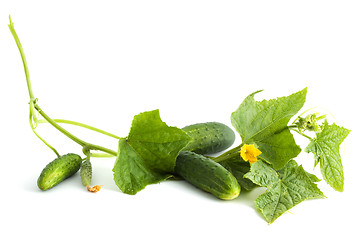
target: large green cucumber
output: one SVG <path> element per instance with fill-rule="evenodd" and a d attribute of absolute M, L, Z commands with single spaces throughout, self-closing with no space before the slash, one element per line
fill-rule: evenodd
<path fill-rule="evenodd" d="M 80 156 L 76 154 L 71 153 L 64 155 L 57 158 L 48 164 L 46 166 L 42 171 L 38 179 L 37 183 L 38 187 L 42 190 L 47 190 L 55 186 L 67 178 L 75 174 L 80 168 L 82 160 Z"/>
<path fill-rule="evenodd" d="M 191 140 L 187 146 L 182 150 L 186 151 L 190 151 L 195 152 L 201 154 L 210 154 L 219 152 L 225 150 L 233 144 L 235 139 L 235 135 L 232 129 L 225 125 L 221 123 L 215 122 L 208 122 L 206 123 L 200 123 L 187 126 L 181 129 L 185 132 L 191 137 Z"/>
<path fill-rule="evenodd" d="M 219 164 L 208 158 L 196 153 L 187 151 L 182 151 L 177 158 L 176 163 L 175 169 L 175 173 L 190 183 L 199 188 L 205 191 L 210 193 L 219 198 L 225 200 L 230 200 L 236 198 L 239 194 L 241 189 L 239 184 L 235 177 L 227 170 Z"/>

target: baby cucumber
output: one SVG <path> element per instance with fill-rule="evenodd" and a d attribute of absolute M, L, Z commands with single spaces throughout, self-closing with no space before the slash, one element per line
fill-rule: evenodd
<path fill-rule="evenodd" d="M 229 171 L 219 164 L 208 158 L 196 153 L 187 151 L 182 151 L 177 158 L 176 163 L 175 169 L 175 173 L 190 183 L 199 188 L 207 192 L 209 192 L 215 196 L 220 199 L 226 200 L 230 200 L 236 198 L 240 193 L 241 188 L 236 179 Z"/>
<path fill-rule="evenodd" d="M 38 179 L 37 183 L 38 187 L 42 190 L 46 190 L 50 189 L 58 184 L 67 178 L 75 174 L 80 168 L 82 160 L 80 156 L 76 154 L 70 153 L 65 155 L 64 155 L 57 158 L 48 164 L 46 166 L 42 171 Z"/>
<path fill-rule="evenodd" d="M 215 122 L 209 122 L 205 123 L 200 123 L 187 126 L 181 129 L 191 137 L 191 142 L 182 150 L 186 151 L 190 151 L 201 154 L 210 154 L 219 152 L 225 150 L 233 144 L 235 140 L 235 135 L 232 129 L 225 125 L 221 123 Z"/>
<path fill-rule="evenodd" d="M 84 186 L 87 186 L 91 184 L 92 176 L 92 166 L 90 160 L 86 160 L 81 164 L 80 173 L 81 181 Z"/>

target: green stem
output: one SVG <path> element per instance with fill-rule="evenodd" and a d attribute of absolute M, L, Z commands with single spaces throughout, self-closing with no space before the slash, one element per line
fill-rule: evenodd
<path fill-rule="evenodd" d="M 75 142 L 80 145 L 84 148 L 86 148 L 90 150 L 98 150 L 112 155 L 115 156 L 117 155 L 117 152 L 114 151 L 104 147 L 88 143 L 80 139 L 74 135 L 69 132 L 65 129 L 59 125 L 52 119 L 47 115 L 45 113 L 38 105 L 39 104 L 34 104 L 34 107 L 44 119 L 48 122 L 59 131 L 63 133 L 66 136 Z"/>
<path fill-rule="evenodd" d="M 62 119 L 52 119 L 53 121 L 57 123 L 61 123 L 73 125 L 85 128 L 102 134 L 106 135 L 110 137 L 112 137 L 116 139 L 120 139 L 120 137 L 115 135 L 115 134 L 110 133 L 100 129 L 96 128 L 86 124 L 74 121 Z M 38 123 L 48 123 L 48 121 L 41 119 L 43 120 L 39 120 Z"/>
<path fill-rule="evenodd" d="M 214 161 L 218 163 L 234 157 L 240 156 L 240 152 L 241 148 L 244 144 L 243 143 L 238 146 L 231 149 L 221 155 L 214 158 L 210 158 Z"/>
<path fill-rule="evenodd" d="M 305 137 L 311 141 L 312 139 L 314 139 L 309 136 L 303 133 L 296 129 L 290 129 L 296 132 L 302 136 Z"/>
<path fill-rule="evenodd" d="M 10 15 L 9 18 L 10 24 L 8 25 L 11 33 L 12 33 L 14 39 L 19 50 L 23 65 L 26 78 L 28 90 L 30 98 L 30 103 L 29 101 L 30 108 L 29 121 L 31 128 L 35 135 L 59 157 L 60 156 L 56 149 L 53 147 L 48 143 L 37 133 L 35 129 L 37 125 L 38 119 L 37 121 L 36 112 L 34 106 L 36 102 L 36 100 L 33 93 L 29 72 L 25 55 L 23 48 L 14 27 L 14 24 L 11 19 Z"/>
<path fill-rule="evenodd" d="M 114 157 L 114 155 L 106 153 L 90 153 L 90 157 L 101 158 L 107 158 Z"/>
<path fill-rule="evenodd" d="M 14 28 L 14 24 L 11 19 L 11 16 L 9 15 L 10 24 L 8 25 L 11 32 L 14 38 L 18 48 L 19 49 L 23 64 L 26 77 L 27 84 L 30 98 L 31 101 L 35 100 L 30 79 L 29 71 L 27 66 L 27 62 L 25 56 L 22 46 L 16 32 Z"/>
<path fill-rule="evenodd" d="M 31 112 L 29 118 L 30 125 L 32 129 L 32 130 L 37 137 L 47 146 L 58 156 L 56 157 L 60 157 L 60 155 L 54 147 L 53 147 L 48 143 L 38 134 L 36 130 L 35 131 L 36 126 L 33 125 L 33 121 L 32 114 Z"/>
<path fill-rule="evenodd" d="M 29 93 L 30 99 L 30 125 L 33 131 L 38 138 L 42 141 L 59 156 L 58 152 L 43 139 L 39 135 L 35 130 L 36 126 L 38 122 L 35 110 L 38 111 L 41 116 L 48 122 L 58 130 L 78 144 L 88 151 L 93 150 L 98 150 L 109 154 L 115 156 L 118 154 L 114 151 L 104 147 L 88 143 L 78 138 L 63 128 L 43 112 L 41 108 L 37 104 L 37 99 L 35 99 L 32 89 L 29 72 L 26 59 L 25 54 L 17 34 L 14 28 L 14 25 L 9 15 L 10 24 L 8 25 L 11 32 L 14 38 L 20 53 L 22 60 L 26 77 L 27 85 Z"/>

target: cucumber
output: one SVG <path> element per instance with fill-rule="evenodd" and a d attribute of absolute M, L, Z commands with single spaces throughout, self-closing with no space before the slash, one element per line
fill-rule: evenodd
<path fill-rule="evenodd" d="M 67 178 L 75 174 L 80 168 L 82 160 L 80 156 L 76 154 L 71 153 L 64 155 L 57 158 L 48 164 L 46 166 L 42 171 L 38 179 L 37 184 L 40 189 L 44 191 L 50 189 L 58 184 Z"/>
<path fill-rule="evenodd" d="M 90 160 L 86 160 L 81 164 L 80 173 L 81 181 L 84 186 L 87 186 L 91 184 L 92 176 L 92 166 Z"/>
<path fill-rule="evenodd" d="M 187 151 L 182 151 L 177 158 L 176 163 L 175 169 L 175 173 L 190 183 L 199 188 L 214 195 L 215 196 L 220 199 L 226 200 L 230 200 L 236 198 L 240 193 L 241 188 L 236 179 L 229 171 L 219 164 L 208 158 L 196 153 Z"/>
<path fill-rule="evenodd" d="M 233 144 L 235 140 L 235 135 L 232 129 L 225 125 L 221 123 L 215 122 L 209 122 L 205 123 L 200 123 L 187 126 L 181 129 L 191 137 L 189 144 L 182 151 L 190 151 L 201 154 L 210 154 L 219 152 L 225 150 Z"/>

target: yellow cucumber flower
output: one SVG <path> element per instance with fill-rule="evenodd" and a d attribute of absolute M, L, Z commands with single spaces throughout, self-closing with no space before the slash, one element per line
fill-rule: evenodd
<path fill-rule="evenodd" d="M 254 146 L 254 144 L 249 145 L 245 144 L 241 147 L 240 154 L 244 161 L 249 161 L 249 163 L 253 163 L 257 161 L 257 155 L 258 157 L 261 153 L 261 151 Z"/>

